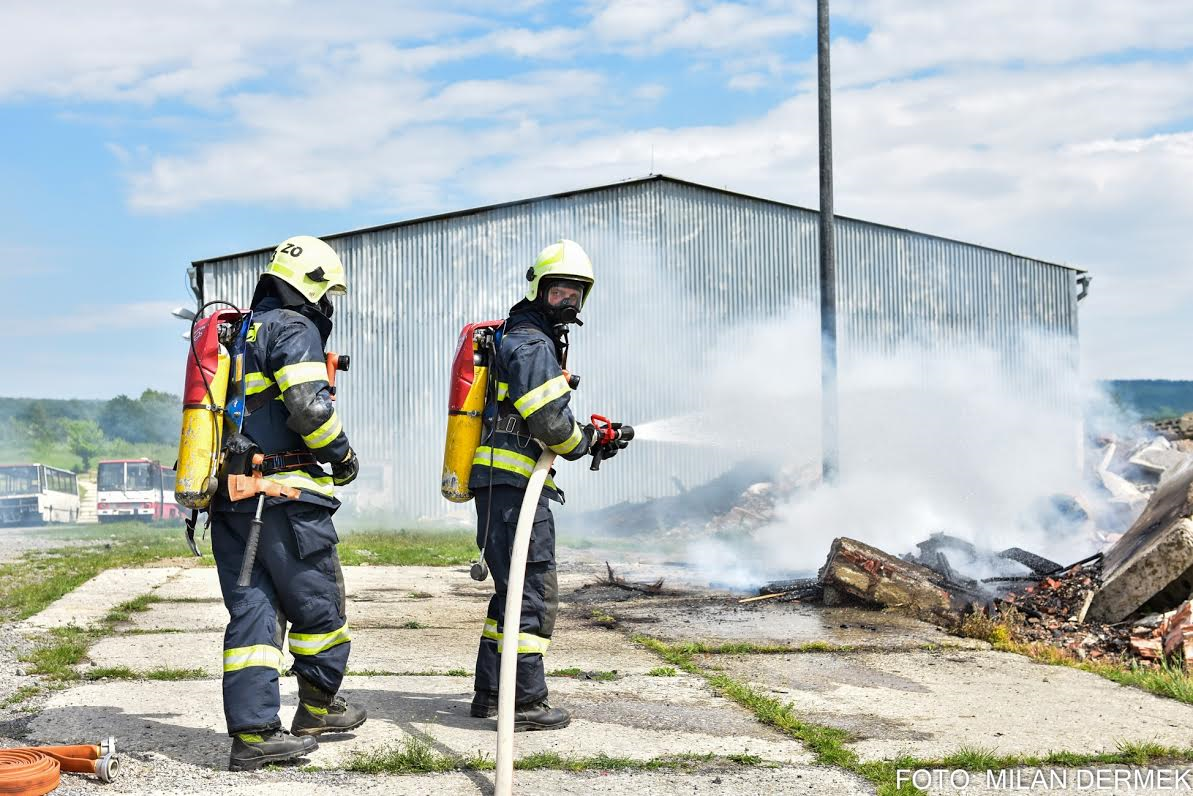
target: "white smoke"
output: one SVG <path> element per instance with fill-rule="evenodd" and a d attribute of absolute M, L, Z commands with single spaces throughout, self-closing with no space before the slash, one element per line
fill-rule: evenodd
<path fill-rule="evenodd" d="M 1126 428 L 1132 421 L 1089 387 L 1081 389 L 1073 339 L 1036 332 L 1019 338 L 1012 358 L 977 343 L 950 346 L 905 344 L 879 355 L 842 350 L 840 380 L 840 470 L 836 484 L 805 487 L 778 507 L 773 522 L 749 534 L 693 542 L 688 558 L 713 582 L 745 587 L 821 567 L 834 537 L 849 536 L 894 554 L 913 552 L 915 543 L 940 530 L 996 552 L 1014 545 L 1067 564 L 1098 549 L 1087 529 L 1063 523 L 1045 507 L 1050 495 L 1081 495 L 1089 503 L 1097 500 L 1083 480 L 1082 403 L 1095 407 L 1100 424 Z M 711 354 L 705 372 L 710 383 L 702 416 L 707 426 L 723 430 L 739 453 L 763 458 L 777 469 L 820 468 L 820 358 L 816 308 L 799 305 L 779 319 L 735 330 Z M 669 424 L 661 423 L 644 435 L 663 437 Z"/>

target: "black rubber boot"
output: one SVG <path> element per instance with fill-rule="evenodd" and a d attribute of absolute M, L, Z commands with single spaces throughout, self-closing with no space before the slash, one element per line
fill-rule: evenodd
<path fill-rule="evenodd" d="M 496 692 L 480 691 L 476 691 L 471 704 L 471 716 L 477 718 L 490 718 L 496 716 L 498 712 L 498 696 Z"/>
<path fill-rule="evenodd" d="M 340 697 L 328 694 L 298 676 L 300 703 L 291 726 L 291 732 L 296 736 L 311 736 L 326 733 L 338 733 L 351 731 L 363 725 L 367 718 L 366 710 L 361 706 L 349 703 Z"/>
<path fill-rule="evenodd" d="M 569 725 L 571 717 L 567 710 L 560 708 L 552 708 L 545 699 L 538 702 L 516 706 L 514 716 L 514 731 L 552 730 L 565 728 Z"/>
<path fill-rule="evenodd" d="M 229 771 L 245 771 L 258 769 L 268 764 L 292 760 L 305 756 L 319 747 L 315 738 L 300 738 L 278 729 L 254 733 L 240 733 L 234 734 L 229 763 Z"/>

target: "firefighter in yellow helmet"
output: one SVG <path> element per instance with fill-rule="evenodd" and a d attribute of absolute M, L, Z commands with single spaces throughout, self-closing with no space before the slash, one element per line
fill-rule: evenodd
<path fill-rule="evenodd" d="M 229 440 L 230 452 L 254 450 L 265 454 L 263 473 L 268 480 L 299 489 L 299 499 L 267 498 L 250 586 L 237 586 L 256 500 L 231 501 L 224 485 L 212 504 L 212 546 L 229 620 L 224 637 L 223 698 L 228 731 L 233 738 L 229 769 L 246 770 L 302 756 L 318 746 L 315 735 L 353 730 L 365 722 L 365 709 L 337 697 L 351 648 L 333 512 L 340 506 L 332 487 L 350 483 L 358 473 L 357 460 L 330 396 L 324 349 L 332 327 L 331 296 L 346 293 L 345 269 L 331 246 L 316 237 L 292 237 L 277 247 L 254 292 L 245 363 L 246 416 L 242 433 Z M 281 728 L 278 675 L 284 661 L 282 646 L 287 622 L 300 703 L 288 734 Z M 245 466 L 243 454 L 230 468 Z"/>
<path fill-rule="evenodd" d="M 504 609 L 514 534 L 528 479 L 544 446 L 569 461 L 599 451 L 606 458 L 625 445 L 625 441 L 602 443 L 593 425 L 579 425 L 569 405 L 573 386 L 565 373 L 568 325 L 576 324 L 595 283 L 591 261 L 574 241 L 562 240 L 543 249 L 526 275 L 529 284 L 525 298 L 513 306 L 501 331 L 493 366 L 497 381 L 496 395 L 490 391 L 486 425 L 473 462 L 469 485 L 475 496 L 478 515 L 477 540 L 494 579 L 495 593 L 491 598 L 478 649 L 471 716 L 484 718 L 496 715 Z M 516 730 L 551 730 L 568 726 L 570 713 L 549 704 L 543 657 L 552 637 L 558 606 L 554 521 L 549 501 L 563 502 L 563 493 L 549 476 L 536 510 L 527 561 L 518 646 L 514 725 Z"/>

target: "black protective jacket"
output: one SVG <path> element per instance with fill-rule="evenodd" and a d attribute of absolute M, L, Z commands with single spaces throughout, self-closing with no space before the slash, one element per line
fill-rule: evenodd
<path fill-rule="evenodd" d="M 492 483 L 524 487 L 544 446 L 569 460 L 578 459 L 589 452 L 592 440 L 575 419 L 569 406 L 571 391 L 560 364 L 562 353 L 550 322 L 527 302 L 521 302 L 513 308 L 503 328 L 494 365 L 496 388 L 489 393 L 485 429 L 474 459 L 469 486 L 474 492 Z M 543 492 L 551 499 L 562 503 L 563 493 L 549 476 Z"/>
<path fill-rule="evenodd" d="M 245 363 L 245 392 L 248 405 L 261 404 L 244 419 L 243 432 L 265 455 L 307 451 L 322 465 L 343 461 L 350 445 L 331 397 L 326 368 L 325 343 L 331 328 L 330 320 L 289 286 L 265 275 L 251 305 L 254 312 L 248 336 Z M 301 500 L 335 509 L 340 503 L 334 497 L 331 476 L 316 463 L 265 475 L 267 479 L 303 490 Z M 254 511 L 256 500 L 244 500 L 232 503 L 220 495 L 216 509 Z"/>

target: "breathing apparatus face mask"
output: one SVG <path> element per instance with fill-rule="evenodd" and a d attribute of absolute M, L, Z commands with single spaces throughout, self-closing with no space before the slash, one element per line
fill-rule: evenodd
<path fill-rule="evenodd" d="M 558 279 L 543 282 L 539 299 L 545 315 L 556 324 L 572 324 L 583 325 L 578 317 L 584 296 L 585 284 L 575 280 Z"/>
<path fill-rule="evenodd" d="M 319 310 L 326 318 L 331 319 L 334 311 L 334 306 L 326 294 L 319 301 L 317 305 Z"/>

